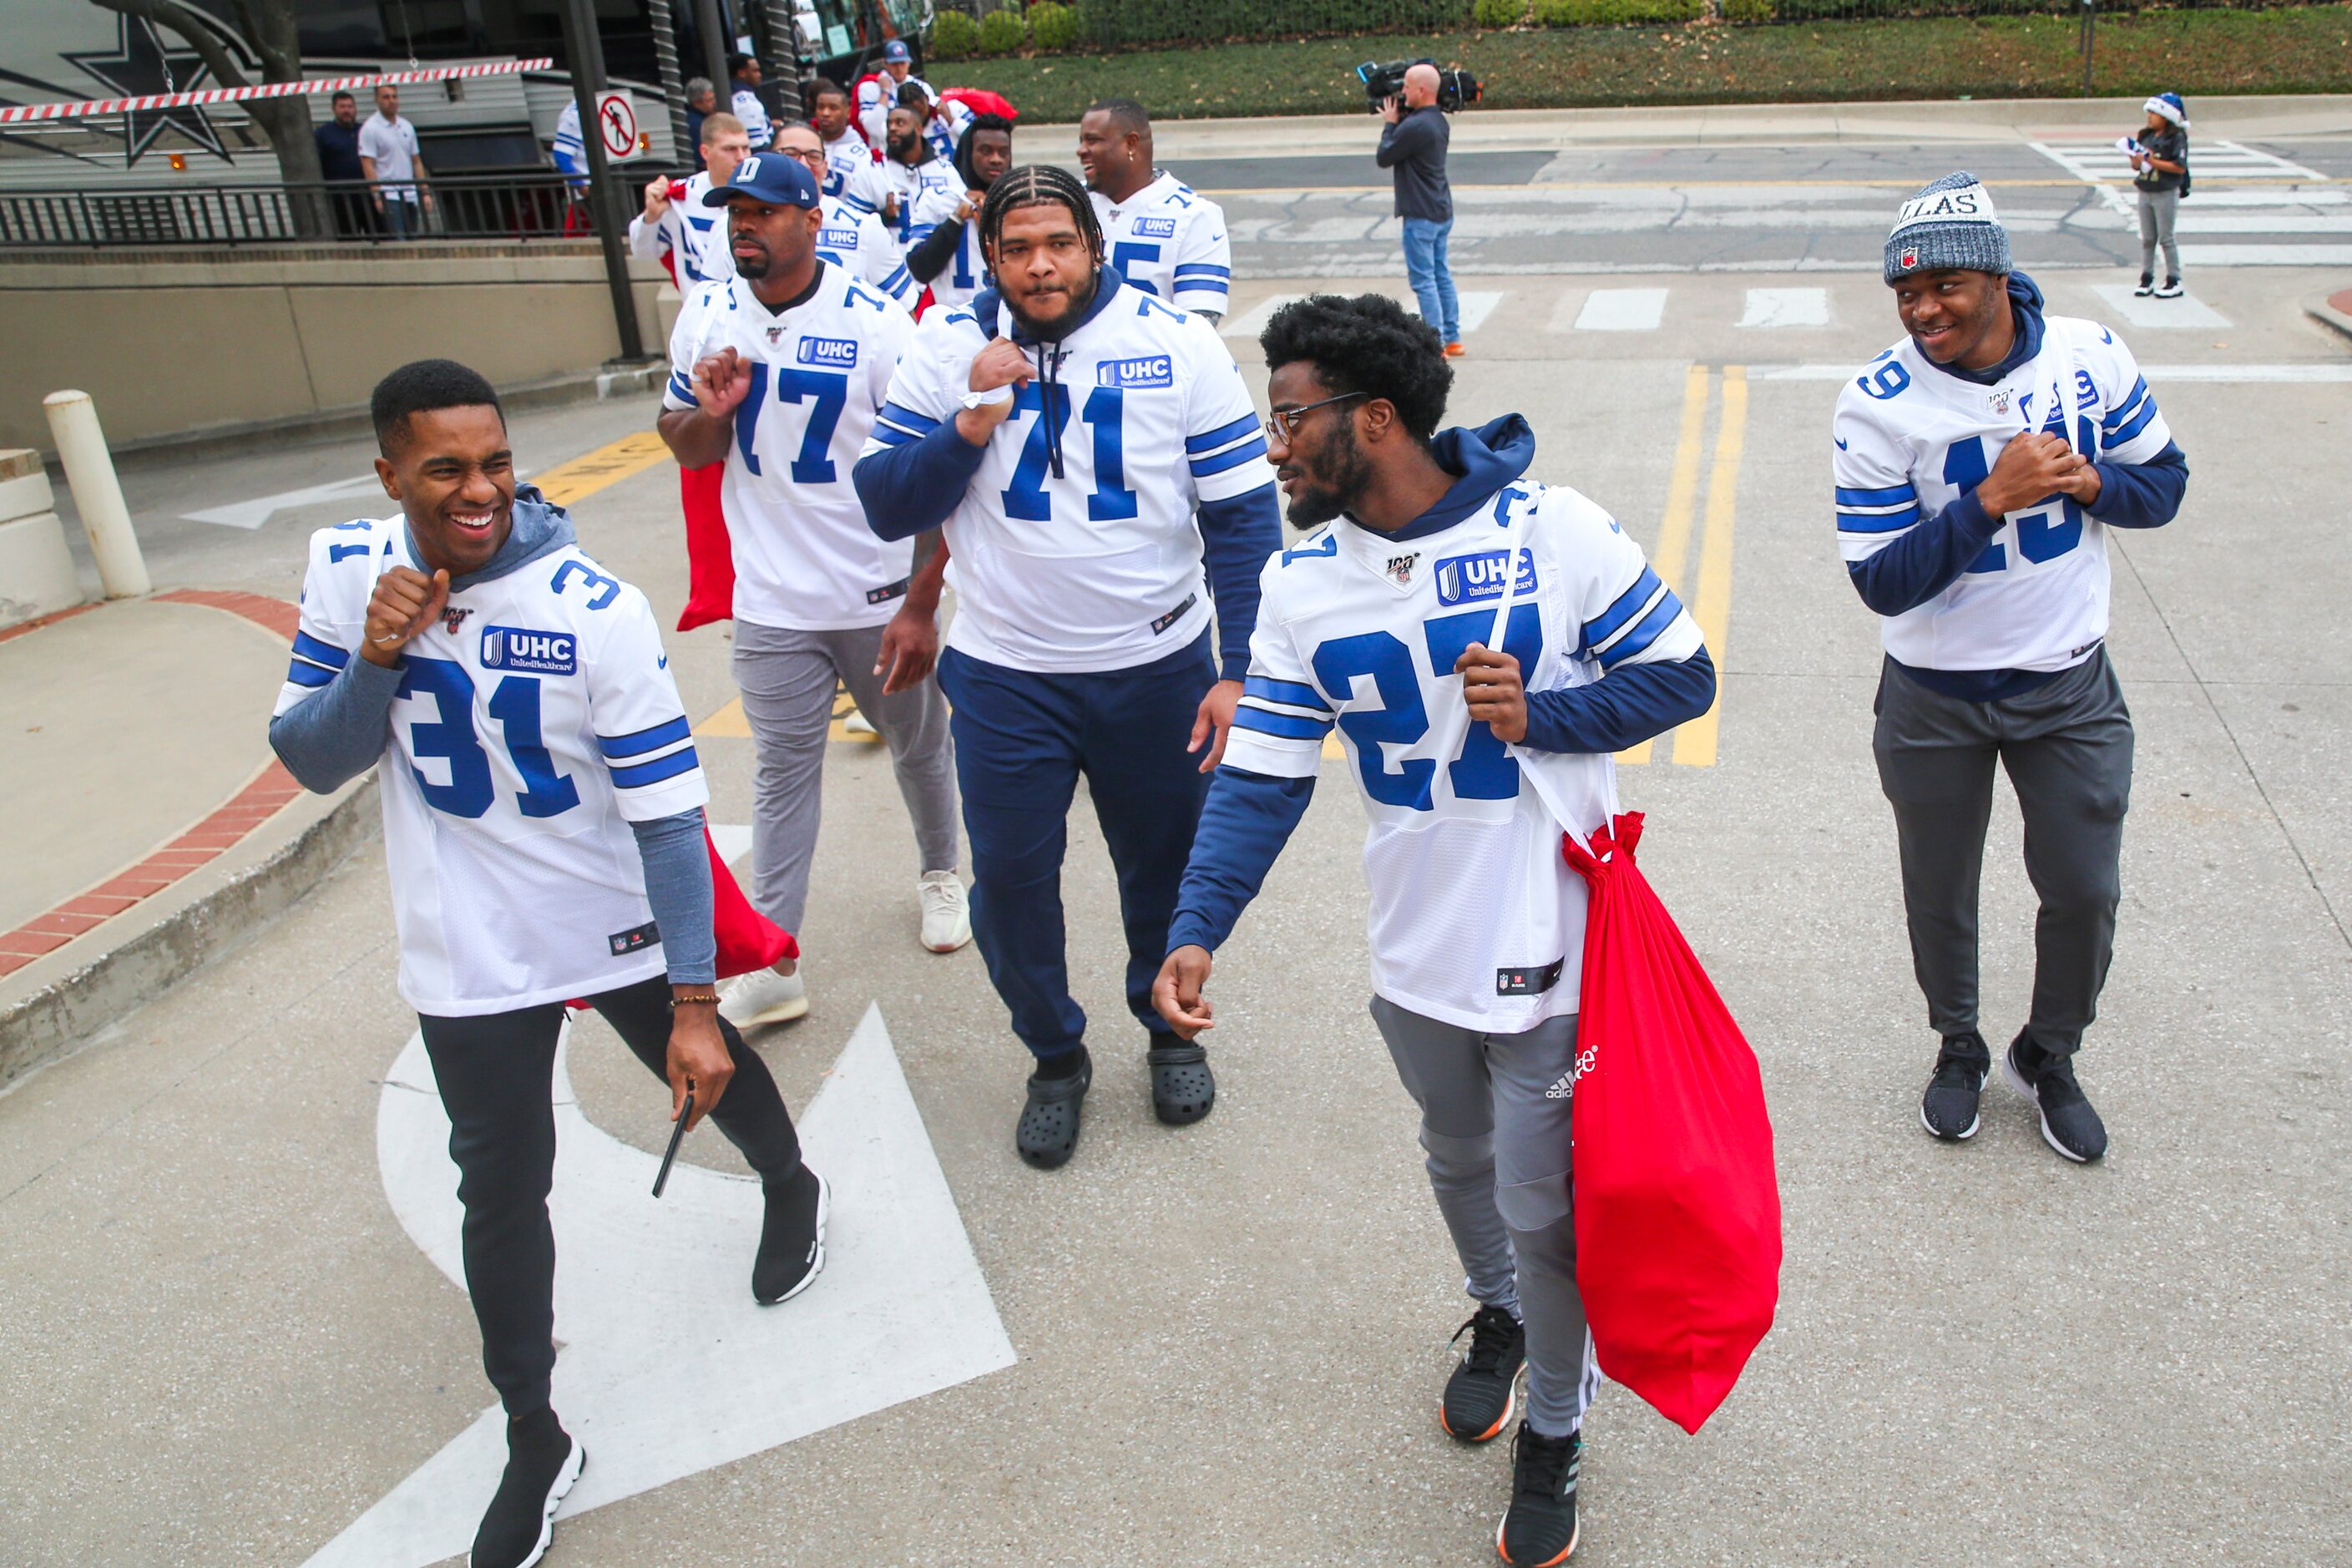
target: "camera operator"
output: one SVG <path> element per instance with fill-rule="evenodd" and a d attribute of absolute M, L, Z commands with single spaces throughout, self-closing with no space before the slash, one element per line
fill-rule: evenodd
<path fill-rule="evenodd" d="M 1380 112 L 1386 124 L 1375 156 L 1379 165 L 1393 172 L 1396 212 L 1402 223 L 1402 241 L 1409 281 L 1417 298 L 1423 320 L 1439 331 L 1447 357 L 1463 356 L 1456 294 L 1448 262 L 1447 245 L 1454 216 L 1446 170 L 1449 128 L 1438 105 L 1441 78 L 1435 65 L 1416 62 L 1404 73 L 1402 98 L 1386 98 Z"/>

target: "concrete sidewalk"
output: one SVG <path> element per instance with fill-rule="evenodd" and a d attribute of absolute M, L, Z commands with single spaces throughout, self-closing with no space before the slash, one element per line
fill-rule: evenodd
<path fill-rule="evenodd" d="M 305 794 L 269 754 L 261 721 L 282 679 L 297 607 L 281 600 L 237 592 L 174 588 L 149 598 L 88 606 L 0 634 L 0 859 L 11 871 L 0 891 L 0 1084 L 138 1005 L 306 889 L 336 857 L 318 834 L 343 842 L 373 819 L 352 804 L 357 785 L 324 798 Z"/>

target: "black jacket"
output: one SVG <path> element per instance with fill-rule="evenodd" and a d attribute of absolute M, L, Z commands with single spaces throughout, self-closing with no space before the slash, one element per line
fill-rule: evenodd
<path fill-rule="evenodd" d="M 2178 125 L 2168 125 L 2163 131 L 2155 132 L 2143 132 L 2137 136 L 2143 149 L 2152 156 L 2187 167 L 2189 150 L 2187 131 Z M 2138 189 L 2155 192 L 2179 190 L 2185 176 L 2180 173 L 2158 170 L 2145 165 L 2135 174 L 2135 183 Z"/>
<path fill-rule="evenodd" d="M 1445 223 L 1454 216 L 1445 164 L 1450 133 L 1444 113 L 1433 105 L 1403 112 L 1397 122 L 1384 128 L 1375 158 L 1380 166 L 1391 169 L 1395 189 L 1395 209 L 1397 216 Z"/>
<path fill-rule="evenodd" d="M 314 137 L 319 152 L 322 177 L 328 180 L 356 182 L 364 178 L 358 145 L 358 125 L 347 127 L 336 121 L 331 120 L 314 128 Z"/>

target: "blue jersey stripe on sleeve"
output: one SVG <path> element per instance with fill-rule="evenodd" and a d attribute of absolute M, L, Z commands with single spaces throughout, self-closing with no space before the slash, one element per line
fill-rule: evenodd
<path fill-rule="evenodd" d="M 917 436 L 877 420 L 870 433 L 874 439 L 890 447 L 910 444 L 919 439 Z"/>
<path fill-rule="evenodd" d="M 1879 489 L 1836 488 L 1834 499 L 1840 506 L 1863 507 L 1890 505 L 1916 500 L 1916 489 L 1908 482 Z"/>
<path fill-rule="evenodd" d="M 1174 291 L 1179 294 L 1213 294 L 1223 297 L 1230 295 L 1227 283 L 1214 279 L 1195 278 L 1176 279 L 1173 285 Z"/>
<path fill-rule="evenodd" d="M 290 661 L 288 679 L 293 684 L 312 689 L 322 688 L 331 683 L 335 677 L 334 672 L 298 658 Z"/>
<path fill-rule="evenodd" d="M 1230 279 L 1230 268 L 1202 263 L 1180 264 L 1175 269 L 1173 276 L 1178 280 L 1197 277 L 1203 278 Z"/>
<path fill-rule="evenodd" d="M 1270 678 L 1250 675 L 1244 680 L 1244 695 L 1274 701 L 1328 710 L 1328 706 L 1319 692 L 1309 685 Z"/>
<path fill-rule="evenodd" d="M 1254 413 L 1238 418 L 1219 428 L 1204 433 L 1187 437 L 1185 444 L 1188 455 L 1209 452 L 1240 439 L 1259 428 L 1258 416 Z"/>
<path fill-rule="evenodd" d="M 2122 423 L 2130 416 L 2147 395 L 2147 388 L 2144 377 L 2137 380 L 2128 395 L 2103 416 L 2103 424 L 2111 428 Z"/>
<path fill-rule="evenodd" d="M 615 788 L 635 788 L 658 783 L 693 770 L 699 764 L 694 748 L 690 746 L 643 763 L 611 767 L 608 773 Z"/>
<path fill-rule="evenodd" d="M 1920 509 L 1916 505 L 1899 511 L 1882 514 L 1855 514 L 1842 511 L 1836 514 L 1838 530 L 1844 532 L 1871 533 L 1895 531 L 1919 522 L 1922 515 Z"/>
<path fill-rule="evenodd" d="M 1190 459 L 1191 471 L 1194 478 L 1207 478 L 1239 466 L 1255 458 L 1263 458 L 1267 451 L 1264 439 L 1261 436 L 1213 457 Z"/>
<path fill-rule="evenodd" d="M 938 428 L 941 422 L 908 408 L 893 401 L 887 401 L 877 416 L 919 437 Z"/>
<path fill-rule="evenodd" d="M 343 668 L 351 658 L 348 651 L 326 643 L 298 629 L 293 638 L 292 650 L 297 656 L 336 669 Z"/>
<path fill-rule="evenodd" d="M 1244 704 L 1235 709 L 1234 726 L 1278 738 L 1298 740 L 1319 740 L 1332 729 L 1332 721 L 1313 721 L 1291 715 L 1268 712 Z"/>
<path fill-rule="evenodd" d="M 2158 409 L 2155 400 L 2151 396 L 2143 399 L 2136 415 L 2126 424 L 2103 434 L 2102 444 L 2103 449 L 2112 449 L 2127 444 L 2137 437 L 2157 416 Z"/>
<path fill-rule="evenodd" d="M 682 715 L 663 723 L 629 734 L 614 737 L 597 736 L 599 750 L 609 759 L 617 759 L 638 755 L 687 740 L 692 734 L 688 720 Z"/>
<path fill-rule="evenodd" d="M 1604 671 L 1645 649 L 1683 614 L 1683 605 L 1670 590 L 1663 595 L 1648 615 L 1614 644 L 1599 656 Z"/>
<path fill-rule="evenodd" d="M 1584 646 L 1589 648 L 1606 641 L 1623 625 L 1637 615 L 1659 591 L 1661 584 L 1653 568 L 1645 566 L 1637 579 L 1607 610 L 1583 626 Z"/>

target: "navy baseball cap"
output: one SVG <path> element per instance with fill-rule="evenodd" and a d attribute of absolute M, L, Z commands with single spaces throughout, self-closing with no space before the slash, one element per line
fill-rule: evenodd
<path fill-rule="evenodd" d="M 908 47 L 903 40 L 893 39 L 885 44 L 882 58 L 885 62 L 909 62 L 911 58 Z"/>
<path fill-rule="evenodd" d="M 702 197 L 702 205 L 722 208 L 732 195 L 742 195 L 772 205 L 814 208 L 820 206 L 821 193 L 815 177 L 799 159 L 783 153 L 761 153 L 744 158 L 725 184 L 714 184 Z"/>

